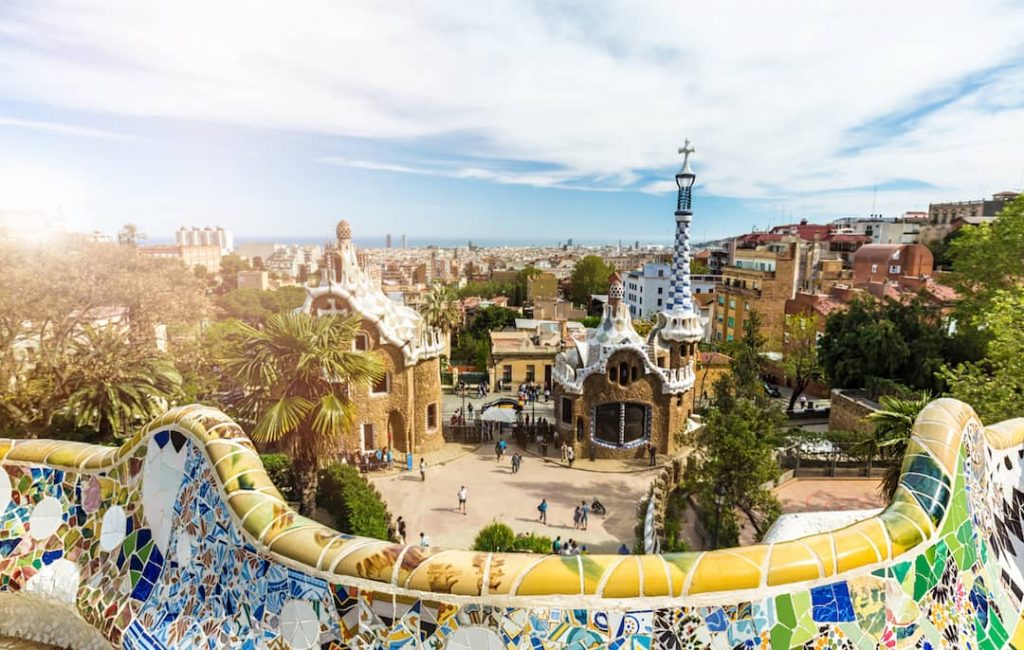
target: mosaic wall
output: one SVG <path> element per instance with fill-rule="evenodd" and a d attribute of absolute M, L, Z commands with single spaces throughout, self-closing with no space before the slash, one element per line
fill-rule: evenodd
<path fill-rule="evenodd" d="M 457 649 L 800 648 L 1024 648 L 1021 619 L 1024 500 L 1024 419 L 982 428 L 967 405 L 944 399 L 931 404 L 918 420 L 895 501 L 883 514 L 841 530 L 796 541 L 711 552 L 653 556 L 555 556 L 493 554 L 402 546 L 341 534 L 294 514 L 268 479 L 250 442 L 235 424 L 212 408 L 188 407 L 169 412 L 120 449 L 61 442 L 0 440 L 0 592 L 46 599 L 99 631 L 116 648 L 453 648 Z M 44 639 L 47 620 L 19 621 L 19 634 L 29 636 L 35 623 Z"/>

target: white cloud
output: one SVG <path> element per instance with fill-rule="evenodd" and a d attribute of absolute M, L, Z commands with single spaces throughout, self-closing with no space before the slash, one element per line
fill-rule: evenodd
<path fill-rule="evenodd" d="M 131 136 L 104 130 L 89 128 L 73 124 L 36 120 L 29 120 L 0 115 L 0 127 L 7 127 L 48 132 L 78 137 L 121 140 L 131 140 L 136 139 Z"/>
<path fill-rule="evenodd" d="M 893 212 L 922 207 L 930 198 L 978 196 L 1021 183 L 1020 143 L 1024 132 L 1020 69 L 990 73 L 989 85 L 876 142 L 855 142 L 854 129 L 952 89 L 970 76 L 1021 57 L 1022 6 L 985 0 L 969 3 L 867 1 L 855 3 L 650 2 L 409 2 L 396 5 L 369 1 L 280 3 L 182 1 L 154 7 L 133 2 L 83 3 L 28 3 L 0 13 L 0 85 L 6 98 L 117 114 L 178 117 L 247 126 L 382 139 L 416 148 L 419 138 L 444 137 L 454 156 L 497 164 L 443 165 L 428 173 L 552 187 L 623 187 L 645 170 L 670 168 L 683 136 L 694 138 L 702 188 L 717 195 L 796 202 L 829 213 L 870 210 L 871 190 L 817 195 L 833 188 L 869 187 L 879 180 L 914 179 L 933 184 L 938 190 L 880 193 L 876 209 Z M 348 161 L 350 165 L 415 173 L 429 171 L 406 160 Z M 507 159 L 550 164 L 542 171 L 508 171 Z M 868 143 L 857 155 L 839 156 L 838 151 Z M 645 188 L 659 191 L 672 185 L 660 181 Z"/>

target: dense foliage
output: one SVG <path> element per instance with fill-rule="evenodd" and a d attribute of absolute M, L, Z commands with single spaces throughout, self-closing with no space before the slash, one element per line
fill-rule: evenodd
<path fill-rule="evenodd" d="M 473 365 L 482 370 L 488 368 L 491 348 L 490 331 L 498 331 L 514 326 L 516 318 L 522 317 L 517 311 L 503 307 L 489 306 L 478 310 L 470 325 L 458 335 L 455 346 L 452 351 L 452 363 Z"/>
<path fill-rule="evenodd" d="M 811 382 L 819 378 L 821 371 L 818 355 L 817 332 L 817 324 L 813 317 L 801 315 L 786 315 L 784 321 L 783 361 L 782 366 L 785 376 L 793 381 L 793 389 L 787 409 L 792 411 L 800 396 Z"/>
<path fill-rule="evenodd" d="M 737 509 L 745 514 L 759 535 L 763 535 L 779 513 L 780 507 L 773 493 L 764 487 L 778 477 L 779 469 L 775 455 L 778 430 L 784 419 L 780 409 L 765 394 L 761 381 L 764 359 L 761 354 L 765 340 L 760 331 L 760 317 L 753 311 L 744 324 L 744 334 L 733 350 L 729 373 L 721 375 L 714 384 L 714 395 L 705 417 L 705 423 L 689 441 L 693 448 L 687 470 L 687 486 L 697 495 L 702 523 L 707 531 L 718 529 L 718 546 L 731 546 L 737 544 L 739 525 L 735 515 Z"/>
<path fill-rule="evenodd" d="M 492 522 L 479 530 L 475 538 L 472 546 L 472 550 L 487 552 L 505 552 L 513 550 L 515 543 L 515 532 L 507 525 L 500 522 Z"/>
<path fill-rule="evenodd" d="M 260 454 L 260 459 L 266 472 L 274 484 L 287 500 L 293 499 L 293 487 L 294 483 L 291 459 L 286 454 L 278 453 Z"/>
<path fill-rule="evenodd" d="M 546 536 L 527 534 L 516 535 L 510 527 L 504 523 L 495 521 L 485 526 L 478 531 L 473 543 L 472 550 L 489 552 L 551 553 L 552 539 Z"/>
<path fill-rule="evenodd" d="M 945 383 L 938 371 L 946 364 L 955 364 L 976 359 L 980 354 L 979 334 L 968 329 L 951 335 L 949 324 L 941 312 L 916 299 L 905 304 L 891 299 L 879 300 L 870 297 L 854 299 L 847 310 L 833 313 L 827 320 L 824 334 L 819 341 L 819 356 L 823 370 L 831 385 L 838 388 L 872 388 L 881 384 L 893 385 L 939 393 L 945 389 Z"/>
<path fill-rule="evenodd" d="M 233 290 L 217 298 L 217 305 L 225 317 L 240 320 L 255 326 L 275 313 L 289 312 L 294 310 L 302 305 L 306 296 L 306 291 L 303 287 L 295 286 L 286 286 L 273 290 L 262 290 L 249 288 Z"/>
<path fill-rule="evenodd" d="M 608 293 L 609 277 L 615 269 L 611 266 L 606 264 L 602 258 L 589 254 L 577 262 L 571 274 L 571 292 L 570 296 L 573 304 L 590 305 L 591 295 Z"/>
<path fill-rule="evenodd" d="M 330 465 L 320 472 L 318 490 L 316 496 L 316 504 L 333 516 L 338 527 L 342 532 L 389 541 L 393 532 L 391 515 L 381 496 L 366 480 L 354 466 L 336 463 Z"/>

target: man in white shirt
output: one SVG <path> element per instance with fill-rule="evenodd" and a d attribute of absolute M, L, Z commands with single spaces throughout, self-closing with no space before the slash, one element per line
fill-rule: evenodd
<path fill-rule="evenodd" d="M 466 513 L 467 488 L 464 485 L 459 488 L 458 494 L 459 510 L 465 515 Z"/>
<path fill-rule="evenodd" d="M 419 547 L 429 547 L 430 543 L 429 542 L 429 538 L 422 531 L 420 534 Z"/>

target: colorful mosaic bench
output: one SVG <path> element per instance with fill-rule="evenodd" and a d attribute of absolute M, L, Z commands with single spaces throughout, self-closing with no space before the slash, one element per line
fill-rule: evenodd
<path fill-rule="evenodd" d="M 118 449 L 42 440 L 0 440 L 0 632 L 77 647 L 172 648 L 596 648 L 991 648 L 1024 647 L 1021 619 L 1024 500 L 1024 418 L 983 428 L 970 407 L 952 400 L 937 400 L 919 416 L 894 502 L 880 515 L 837 531 L 793 541 L 710 552 L 644 556 L 548 556 L 488 553 L 403 546 L 339 533 L 293 513 L 267 476 L 250 441 L 235 423 L 215 409 L 193 406 L 172 410 Z"/>

